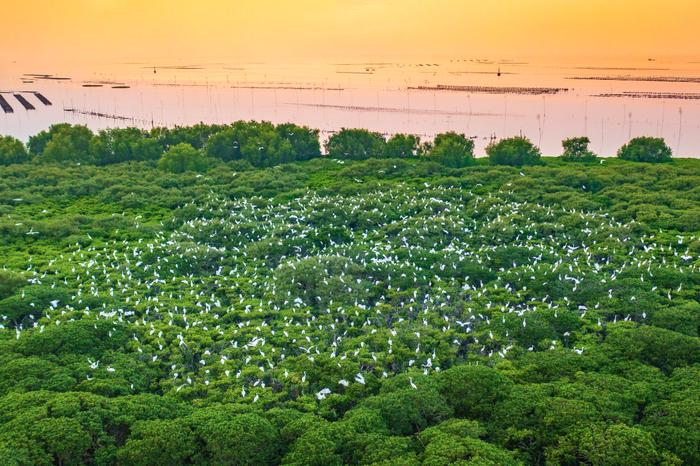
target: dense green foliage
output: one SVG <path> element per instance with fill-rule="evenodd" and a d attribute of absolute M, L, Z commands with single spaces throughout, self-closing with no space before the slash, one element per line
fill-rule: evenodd
<path fill-rule="evenodd" d="M 103 165 L 130 161 L 151 160 L 156 160 L 160 158 L 163 152 L 163 147 L 162 143 L 145 131 L 134 128 L 127 128 L 125 129 L 115 128 L 101 131 L 92 138 L 90 149 L 96 164 Z"/>
<path fill-rule="evenodd" d="M 38 162 L 73 162 L 103 165 L 132 161 L 158 160 L 171 148 L 181 144 L 186 144 L 198 150 L 204 150 L 208 156 L 226 161 L 242 160 L 256 167 L 266 167 L 290 162 L 307 160 L 320 156 L 319 132 L 310 128 L 289 124 L 274 125 L 267 122 L 239 121 L 229 125 L 210 125 L 200 124 L 188 127 L 158 128 L 147 131 L 134 128 L 117 128 L 104 130 L 94 135 L 87 127 L 58 124 L 30 138 L 28 144 L 29 153 L 36 156 Z M 2 155 L 10 149 L 3 150 L 4 145 L 0 144 L 0 153 L 3 164 L 27 162 L 28 156 Z M 18 146 L 12 145 L 13 154 L 18 150 Z"/>
<path fill-rule="evenodd" d="M 539 149 L 535 146 L 525 137 L 515 137 L 505 139 L 492 143 L 485 149 L 491 163 L 495 165 L 507 165 L 514 166 L 535 165 L 540 162 L 541 155 Z"/>
<path fill-rule="evenodd" d="M 168 171 L 174 173 L 182 173 L 188 171 L 193 171 L 200 172 L 206 170 L 209 165 L 209 160 L 200 150 L 193 148 L 190 144 L 182 142 L 169 148 L 158 161 L 157 165 L 159 169 Z"/>
<path fill-rule="evenodd" d="M 0 165 L 7 165 L 26 162 L 30 159 L 30 155 L 22 142 L 10 136 L 0 136 Z"/>
<path fill-rule="evenodd" d="M 186 143 L 197 149 L 203 149 L 212 136 L 228 128 L 228 125 L 209 125 L 201 123 L 193 126 L 177 126 L 173 128 L 161 127 L 157 127 L 151 130 L 150 134 L 160 142 L 164 149 L 182 143 Z M 254 125 L 258 125 L 258 122 L 250 122 Z M 236 122 L 239 124 L 245 124 L 245 122 Z"/>
<path fill-rule="evenodd" d="M 363 464 L 386 465 L 518 464 L 663 465 L 700 464 L 700 161 L 680 159 L 662 166 L 611 159 L 602 164 L 573 164 L 546 157 L 533 167 L 494 166 L 477 159 L 471 167 L 451 168 L 426 157 L 404 157 L 405 150 L 419 150 L 419 141 L 395 140 L 396 157 L 358 161 L 324 158 L 256 169 L 248 158 L 213 155 L 205 125 L 168 134 L 168 152 L 187 150 L 186 160 L 203 156 L 209 165 L 197 171 L 161 170 L 164 160 L 133 151 L 134 130 L 103 135 L 104 153 L 117 160 L 133 157 L 145 160 L 109 164 L 23 163 L 0 167 L 0 405 L 0 465 L 277 464 L 304 465 Z M 295 153 L 314 152 L 314 143 L 298 138 Z"/>
<path fill-rule="evenodd" d="M 564 150 L 562 156 L 561 155 L 562 160 L 570 162 L 591 162 L 596 160 L 596 155 L 588 149 L 591 140 L 587 137 L 578 137 L 574 138 L 570 138 L 561 142 Z"/>
<path fill-rule="evenodd" d="M 0 138 L 0 164 L 5 165 L 28 162 L 35 155 L 38 163 L 70 162 L 84 164 L 107 165 L 124 162 L 158 160 L 171 148 L 180 144 L 187 144 L 210 157 L 227 162 L 240 161 L 242 169 L 249 165 L 260 168 L 322 157 L 318 130 L 289 123 L 277 125 L 268 122 L 238 121 L 228 125 L 206 125 L 201 123 L 193 126 L 168 128 L 159 127 L 148 131 L 132 128 L 112 128 L 93 134 L 87 127 L 58 124 L 30 138 L 26 149 L 14 138 Z M 432 141 L 423 143 L 418 136 L 406 134 L 396 134 L 387 139 L 382 134 L 362 129 L 343 129 L 331 135 L 325 144 L 326 156 L 337 159 L 362 160 L 373 158 L 417 158 L 440 163 L 452 169 L 475 165 L 474 142 L 463 134 L 452 132 L 438 134 Z M 491 143 L 486 149 L 489 162 L 494 165 L 524 166 L 539 164 L 541 156 L 539 149 L 525 137 L 514 137 Z M 671 161 L 671 151 L 661 138 L 635 138 L 619 150 L 618 157 L 626 160 L 642 162 Z M 564 153 L 561 158 L 565 161 L 590 162 L 597 156 L 588 150 L 589 139 L 585 137 L 563 140 Z M 202 159 L 195 164 L 201 167 Z"/>
<path fill-rule="evenodd" d="M 209 156 L 227 161 L 240 160 L 245 160 L 257 167 L 267 167 L 289 162 L 307 160 L 320 156 L 320 145 L 318 139 L 318 131 L 290 124 L 276 126 L 266 122 L 236 122 L 229 127 L 212 135 L 206 143 L 206 151 Z"/>
<path fill-rule="evenodd" d="M 47 131 L 42 131 L 30 137 L 27 145 L 30 153 L 33 155 L 42 155 L 48 143 L 53 137 L 72 125 L 65 123 L 52 125 Z"/>
<path fill-rule="evenodd" d="M 79 125 L 74 126 L 65 124 L 60 124 L 52 127 L 49 132 L 50 136 L 45 145 L 41 154 L 42 160 L 48 162 L 64 162 L 68 161 L 82 163 L 92 163 L 96 161 L 94 155 L 90 149 L 93 134 L 87 127 Z"/>
<path fill-rule="evenodd" d="M 474 143 L 471 139 L 467 139 L 463 134 L 458 134 L 454 132 L 447 132 L 449 133 L 438 134 L 429 150 L 428 155 L 431 159 L 451 168 L 459 168 L 475 164 L 473 151 L 474 147 Z"/>
<path fill-rule="evenodd" d="M 379 133 L 369 131 L 365 129 L 342 129 L 336 133 L 332 134 L 326 144 L 326 151 L 329 157 L 339 159 L 362 160 L 370 158 L 381 157 L 385 154 L 385 148 L 386 142 L 383 136 Z"/>
<path fill-rule="evenodd" d="M 385 157 L 394 158 L 392 157 L 403 158 L 413 157 L 420 154 L 421 146 L 419 137 L 412 135 L 396 134 L 387 140 L 384 152 Z"/>
<path fill-rule="evenodd" d="M 633 139 L 618 150 L 618 157 L 624 160 L 641 162 L 658 163 L 672 161 L 672 151 L 662 138 L 646 137 L 638 137 Z"/>

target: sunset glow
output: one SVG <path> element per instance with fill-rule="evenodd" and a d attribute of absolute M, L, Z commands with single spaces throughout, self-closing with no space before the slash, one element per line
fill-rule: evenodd
<path fill-rule="evenodd" d="M 343 58 L 352 59 L 494 55 L 505 58 L 532 57 L 613 57 L 692 56 L 698 54 L 695 23 L 687 19 L 700 17 L 700 4 L 695 0 L 571 0 L 567 1 L 519 0 L 474 1 L 470 0 L 297 0 L 207 0 L 192 2 L 187 0 L 153 1 L 131 0 L 4 0 L 3 7 L 5 32 L 0 53 L 0 60 L 37 64 L 49 63 L 76 64 L 117 60 L 166 59 L 318 60 Z"/>

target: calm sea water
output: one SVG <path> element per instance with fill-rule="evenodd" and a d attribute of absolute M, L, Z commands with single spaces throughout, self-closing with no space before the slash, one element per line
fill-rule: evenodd
<path fill-rule="evenodd" d="M 467 58 L 429 62 L 333 63 L 276 64 L 264 63 L 127 63 L 95 66 L 92 70 L 42 69 L 14 63 L 0 68 L 0 89 L 15 113 L 0 113 L 0 132 L 24 139 L 56 122 L 86 124 L 94 130 L 122 125 L 143 127 L 232 122 L 241 119 L 267 120 L 276 123 L 288 121 L 321 129 L 324 139 L 342 127 L 363 127 L 390 135 L 399 132 L 416 134 L 428 140 L 440 132 L 454 130 L 474 138 L 479 155 L 491 139 L 523 134 L 541 147 L 544 155 L 560 154 L 562 138 L 587 135 L 592 141 L 591 148 L 602 155 L 611 155 L 631 137 L 645 135 L 664 137 L 676 156 L 700 157 L 700 63 L 689 60 L 654 60 L 554 63 Z M 21 92 L 37 109 L 26 111 L 11 92 Z M 39 91 L 54 105 L 43 105 L 31 91 Z M 66 79 L 48 79 L 29 75 L 47 74 Z"/>

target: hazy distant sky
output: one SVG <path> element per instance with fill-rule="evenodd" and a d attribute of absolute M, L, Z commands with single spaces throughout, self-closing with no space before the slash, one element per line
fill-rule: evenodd
<path fill-rule="evenodd" d="M 177 59 L 189 61 L 223 59 L 276 60 L 403 58 L 495 56 L 501 58 L 554 56 L 566 58 L 616 56 L 700 56 L 700 41 L 697 35 L 700 0 L 2 0 L 3 32 L 0 41 L 0 60 L 27 63 L 84 63 L 133 60 Z"/>

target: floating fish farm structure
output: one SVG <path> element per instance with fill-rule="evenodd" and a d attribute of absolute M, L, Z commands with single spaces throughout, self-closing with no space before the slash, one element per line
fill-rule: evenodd
<path fill-rule="evenodd" d="M 45 106 L 51 106 L 52 102 L 41 93 L 37 91 L 0 91 L 0 107 L 5 114 L 14 113 L 14 110 L 11 104 L 3 94 L 12 95 L 21 105 L 26 111 L 37 110 L 33 103 L 28 100 L 24 95 L 29 95 L 35 97 L 39 102 Z"/>

